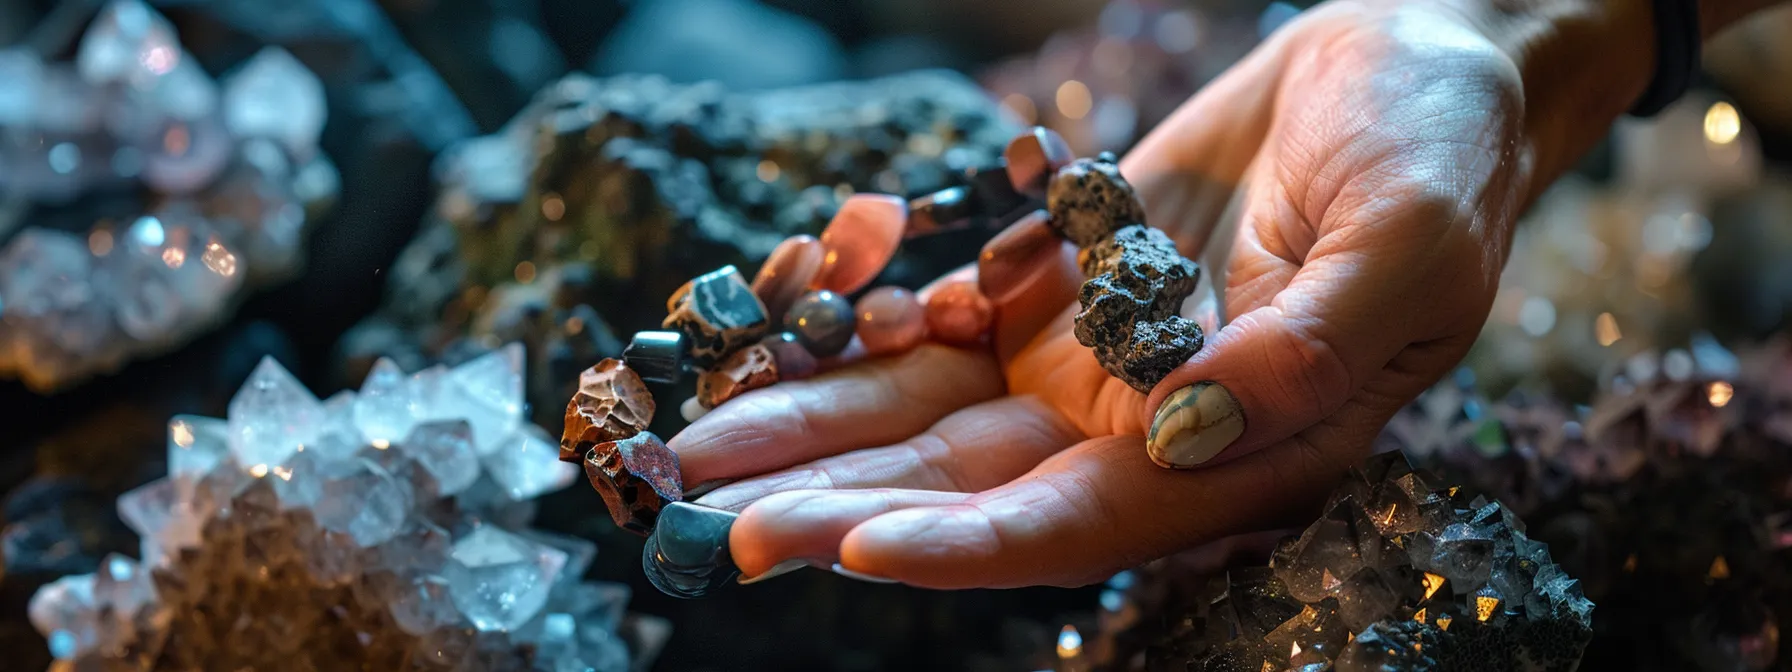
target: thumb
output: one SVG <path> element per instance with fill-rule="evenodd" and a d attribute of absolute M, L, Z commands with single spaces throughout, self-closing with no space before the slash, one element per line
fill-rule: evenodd
<path fill-rule="evenodd" d="M 1233 268 L 1251 269 L 1234 277 L 1230 293 L 1266 297 L 1242 302 L 1247 309 L 1211 337 L 1204 349 L 1154 387 L 1145 409 L 1157 409 L 1148 420 L 1147 447 L 1154 461 L 1165 467 L 1188 468 L 1230 460 L 1290 437 L 1335 415 L 1358 395 L 1399 396 L 1413 379 L 1428 384 L 1427 374 L 1440 373 L 1454 362 L 1430 356 L 1396 359 L 1412 345 L 1442 338 L 1454 342 L 1473 335 L 1480 322 L 1467 319 L 1492 296 L 1470 264 L 1454 264 L 1452 229 L 1415 223 L 1350 231 L 1319 239 L 1302 265 L 1265 251 L 1251 230 L 1242 231 Z M 1437 371 L 1389 371 L 1411 365 Z M 1407 399 L 1382 400 L 1397 405 Z"/>

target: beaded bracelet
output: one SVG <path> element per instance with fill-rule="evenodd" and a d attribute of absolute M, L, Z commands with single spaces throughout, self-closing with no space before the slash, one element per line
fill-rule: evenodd
<path fill-rule="evenodd" d="M 929 339 L 964 348 L 986 343 L 995 313 L 984 288 L 1025 284 L 994 282 L 1029 275 L 1038 259 L 1010 259 L 995 253 L 1004 238 L 1067 239 L 1080 247 L 1078 262 L 1087 279 L 1080 291 L 1074 333 L 1108 372 L 1144 393 L 1202 347 L 1202 329 L 1178 313 L 1198 280 L 1198 266 L 1180 255 L 1166 235 L 1145 225 L 1144 206 L 1121 176 L 1113 154 L 1075 160 L 1065 140 L 1049 129 L 1035 128 L 1010 142 L 999 165 L 969 172 L 967 184 L 908 201 L 889 195 L 859 194 L 849 197 L 819 238 L 796 235 L 777 245 L 750 284 L 733 265 L 692 279 L 670 297 L 663 331 L 637 332 L 619 359 L 606 359 L 583 373 L 566 413 L 560 460 L 581 464 L 619 527 L 649 537 L 642 562 L 651 581 L 665 593 L 698 598 L 739 575 L 727 551 L 727 535 L 736 513 L 685 503 L 677 455 L 647 428 L 657 408 L 645 382 L 676 383 L 689 371 L 697 374 L 697 394 L 680 408 L 687 420 L 748 391 L 815 374 L 821 360 L 841 354 L 856 336 L 869 357 L 902 353 Z M 1007 228 L 979 256 L 979 281 L 943 284 L 923 302 L 906 289 L 884 286 L 865 293 L 855 305 L 844 298 L 868 286 L 894 255 L 903 239 L 973 226 Z"/>

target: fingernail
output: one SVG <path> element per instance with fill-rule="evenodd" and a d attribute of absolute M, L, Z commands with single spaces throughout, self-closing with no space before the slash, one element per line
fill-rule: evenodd
<path fill-rule="evenodd" d="M 736 582 L 741 585 L 749 585 L 778 577 L 805 567 L 811 566 L 812 562 L 802 559 L 792 559 L 780 563 L 763 573 L 754 577 L 741 576 Z"/>
<path fill-rule="evenodd" d="M 1063 241 L 1049 227 L 1045 211 L 1035 211 L 1004 230 L 983 246 L 978 263 L 978 281 L 981 292 L 993 302 L 999 305 L 1012 299 L 1023 291 L 1032 280 L 1055 260 Z"/>
<path fill-rule="evenodd" d="M 1154 417 L 1147 443 L 1148 455 L 1160 466 L 1176 469 L 1192 468 L 1210 460 L 1238 439 L 1244 432 L 1246 420 L 1242 409 L 1233 395 L 1220 384 L 1208 380 L 1177 390 L 1167 397 Z"/>
<path fill-rule="evenodd" d="M 891 584 L 898 583 L 896 580 L 878 576 L 857 572 L 846 568 L 837 562 L 832 565 L 832 571 L 838 575 L 853 579 L 872 583 L 885 584 Z"/>

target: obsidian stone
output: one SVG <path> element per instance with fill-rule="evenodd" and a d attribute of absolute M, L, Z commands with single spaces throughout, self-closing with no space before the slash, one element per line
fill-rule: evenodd
<path fill-rule="evenodd" d="M 682 502 L 669 504 L 662 512 L 643 550 L 643 568 L 648 579 L 659 590 L 674 597 L 689 599 L 703 597 L 734 581 L 740 571 L 732 560 L 729 548 L 729 532 L 739 514 Z"/>
<path fill-rule="evenodd" d="M 904 237 L 915 237 L 966 226 L 975 214 L 975 205 L 968 187 L 953 187 L 911 200 L 909 204 L 909 218 L 904 233 Z"/>
<path fill-rule="evenodd" d="M 690 360 L 698 368 L 708 368 L 743 347 L 757 342 L 768 331 L 769 319 L 766 308 L 737 269 L 730 265 L 696 278 L 680 289 L 671 300 L 672 308 L 662 326 L 681 332 L 688 343 Z"/>
<path fill-rule="evenodd" d="M 1030 212 L 1038 207 L 1035 201 L 1015 190 L 1005 163 L 967 171 L 971 200 L 977 214 L 996 219 L 1008 219 L 1007 215 L 1023 208 Z"/>
<path fill-rule="evenodd" d="M 1101 157 L 1078 159 L 1060 169 L 1053 177 L 1048 190 L 1047 201 L 1051 225 L 1062 235 L 1081 247 L 1090 247 L 1120 228 L 1145 222 L 1145 209 L 1131 186 L 1121 175 L 1112 155 L 1104 153 Z"/>
<path fill-rule="evenodd" d="M 806 294 L 798 299 L 787 313 L 784 323 L 785 330 L 794 336 L 810 353 L 819 358 L 837 355 L 847 347 L 854 335 L 856 323 L 853 305 L 842 296 L 828 290 L 818 290 Z"/>
<path fill-rule="evenodd" d="M 635 334 L 621 356 L 624 363 L 645 381 L 664 383 L 677 383 L 682 377 L 686 355 L 686 345 L 684 335 L 675 331 L 642 331 Z"/>

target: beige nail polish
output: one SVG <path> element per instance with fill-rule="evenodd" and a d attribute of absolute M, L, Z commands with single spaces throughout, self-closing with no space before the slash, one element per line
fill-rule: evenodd
<path fill-rule="evenodd" d="M 792 559 L 780 563 L 765 572 L 753 577 L 742 576 L 737 579 L 737 583 L 741 585 L 749 585 L 771 579 L 797 570 L 812 565 L 810 561 L 799 559 Z"/>
<path fill-rule="evenodd" d="M 1176 391 L 1166 398 L 1154 418 L 1147 441 L 1148 454 L 1155 463 L 1168 468 L 1185 469 L 1198 466 L 1210 460 L 1243 435 L 1246 421 L 1241 407 L 1229 391 L 1217 383 L 1207 381 L 1194 384 Z"/>

